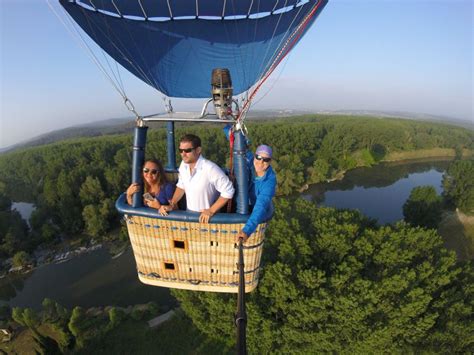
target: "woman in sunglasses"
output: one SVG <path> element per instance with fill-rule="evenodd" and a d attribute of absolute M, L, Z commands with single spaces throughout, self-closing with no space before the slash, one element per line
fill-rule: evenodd
<path fill-rule="evenodd" d="M 175 188 L 174 184 L 167 181 L 161 162 L 155 159 L 150 159 L 145 162 L 143 169 L 144 194 L 143 196 L 145 205 L 158 210 L 162 214 L 161 207 L 164 205 L 169 205 L 169 201 L 173 196 Z M 127 191 L 127 200 L 128 204 L 132 205 L 132 196 L 140 190 L 138 182 L 130 185 Z"/>
<path fill-rule="evenodd" d="M 277 181 L 276 175 L 271 166 L 272 156 L 272 148 L 267 145 L 261 145 L 257 147 L 254 155 L 250 152 L 247 153 L 247 160 L 251 173 L 249 188 L 249 199 L 252 210 L 251 214 L 242 230 L 236 235 L 236 242 L 241 239 L 245 242 L 251 234 L 255 232 L 258 224 L 268 220 L 272 217 L 274 210 L 272 199 L 275 194 Z"/>
<path fill-rule="evenodd" d="M 272 156 L 272 148 L 267 145 L 259 145 L 254 154 L 248 149 L 246 156 L 247 165 L 250 172 L 249 190 L 248 193 L 250 205 L 252 212 L 243 228 L 236 236 L 235 241 L 238 243 L 241 238 L 245 243 L 250 235 L 255 232 L 258 225 L 263 222 L 270 220 L 274 212 L 274 208 L 272 200 L 275 194 L 277 182 L 276 175 L 271 166 Z M 232 129 L 232 125 L 227 125 L 223 129 L 227 139 L 229 140 Z"/>

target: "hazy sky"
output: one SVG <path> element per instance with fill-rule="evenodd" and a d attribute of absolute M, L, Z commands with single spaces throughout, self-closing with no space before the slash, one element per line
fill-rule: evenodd
<path fill-rule="evenodd" d="M 473 119 L 473 0 L 329 0 L 328 4 L 314 25 L 290 55 L 282 71 L 277 71 L 261 91 L 265 96 L 253 107 L 259 110 L 285 108 L 307 110 L 366 110 L 404 111 Z M 0 0 L 0 76 L 1 80 L 0 101 L 0 148 L 4 147 L 49 131 L 96 120 L 130 116 L 119 96 L 85 52 L 71 36 L 49 8 L 46 0 Z M 127 93 L 141 114 L 163 112 L 162 95 L 133 77 L 122 72 Z M 173 100 L 176 111 L 202 108 L 200 102 Z M 62 10 L 53 0 L 49 0 L 56 9 Z"/>

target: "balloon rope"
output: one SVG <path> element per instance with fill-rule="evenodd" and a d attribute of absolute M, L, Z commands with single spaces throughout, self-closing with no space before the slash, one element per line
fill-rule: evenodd
<path fill-rule="evenodd" d="M 121 95 L 124 100 L 127 98 L 125 92 L 118 87 L 118 86 L 107 72 L 94 53 L 87 43 L 77 30 L 72 23 L 70 23 L 71 27 L 69 27 L 64 20 L 52 6 L 49 0 L 46 0 L 49 7 L 52 12 L 59 20 L 65 28 L 69 33 L 85 51 L 103 74 L 109 81 L 116 91 Z M 74 33 L 72 29 L 75 29 Z"/>
<path fill-rule="evenodd" d="M 117 6 L 114 2 L 114 0 L 111 0 L 111 2 L 115 8 L 121 19 L 122 17 L 123 19 L 123 16 L 121 12 Z"/>
<path fill-rule="evenodd" d="M 143 14 L 146 21 L 148 20 L 148 17 L 143 6 L 141 2 L 141 0 L 138 0 L 138 2 L 139 4 Z"/>
<path fill-rule="evenodd" d="M 285 34 L 281 39 L 278 44 L 277 49 L 285 42 L 285 38 L 289 32 L 291 27 L 303 8 L 301 5 L 298 11 L 294 11 L 295 15 L 292 20 L 288 28 L 285 32 Z M 284 13 L 282 12 L 279 16 L 278 21 L 275 27 L 271 38 L 268 42 L 267 48 L 265 54 L 262 58 L 266 58 L 271 46 L 271 43 L 275 35 L 280 23 L 282 17 Z M 261 68 L 266 69 L 266 67 L 264 67 L 265 63 L 263 60 L 259 69 L 259 72 L 262 72 L 261 76 L 259 77 L 257 81 L 261 80 L 264 76 L 266 72 L 266 70 L 261 70 L 263 69 Z M 287 7 L 287 4 L 288 0 L 285 0 L 284 7 Z M 274 54 L 276 53 L 272 53 L 272 57 Z"/>
<path fill-rule="evenodd" d="M 279 52 L 269 69 L 261 80 L 254 89 L 245 103 L 239 115 L 238 119 L 240 120 L 241 116 L 245 118 L 246 111 L 250 108 L 250 104 L 256 94 L 263 84 L 273 72 L 280 63 L 288 54 L 291 50 L 296 44 L 304 32 L 309 23 L 312 18 L 316 13 L 323 1 L 324 0 L 319 0 L 310 13 L 308 13 L 301 23 L 295 30 L 288 39 L 284 45 Z"/>
<path fill-rule="evenodd" d="M 229 132 L 229 145 L 230 149 L 229 170 L 229 176 L 232 183 L 234 184 L 235 180 L 233 162 L 233 154 L 234 142 L 235 138 L 233 128 L 231 128 Z M 232 207 L 232 199 L 230 199 L 227 204 L 227 213 L 231 213 Z"/>

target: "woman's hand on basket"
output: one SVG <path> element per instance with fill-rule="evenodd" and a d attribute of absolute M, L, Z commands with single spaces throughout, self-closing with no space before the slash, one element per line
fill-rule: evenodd
<path fill-rule="evenodd" d="M 238 245 L 241 238 L 243 243 L 244 243 L 248 240 L 249 236 L 244 232 L 243 231 L 242 229 L 236 236 L 235 239 L 235 241 Z"/>
<path fill-rule="evenodd" d="M 170 199 L 169 203 L 171 204 L 167 205 L 162 205 L 159 210 L 159 213 L 164 216 L 167 216 L 169 211 L 176 209 L 176 204 L 172 201 Z"/>
<path fill-rule="evenodd" d="M 168 207 L 170 206 L 167 206 L 161 205 L 159 209 L 158 210 L 159 214 L 162 216 L 167 216 L 168 214 Z"/>

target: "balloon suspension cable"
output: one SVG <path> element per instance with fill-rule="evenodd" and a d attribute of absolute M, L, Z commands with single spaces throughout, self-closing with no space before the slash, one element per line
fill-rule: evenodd
<path fill-rule="evenodd" d="M 112 70 L 115 80 L 110 75 L 94 53 L 91 47 L 87 43 L 74 24 L 71 20 L 69 16 L 65 16 L 69 21 L 69 27 L 64 19 L 60 16 L 58 12 L 51 4 L 49 0 L 46 1 L 50 9 L 63 25 L 71 36 L 73 37 L 82 49 L 88 54 L 91 59 L 113 87 L 117 91 L 124 101 L 124 103 L 128 110 L 133 113 L 138 120 L 140 116 L 137 112 L 133 104 L 126 94 L 120 75 L 118 79 L 115 75 Z M 108 65 L 110 69 L 110 65 L 107 59 L 106 60 Z M 96 12 L 98 10 L 93 6 Z"/>
<path fill-rule="evenodd" d="M 289 53 L 293 47 L 297 44 L 299 40 L 304 33 L 306 28 L 310 23 L 310 21 L 317 12 L 323 2 L 322 0 L 315 4 L 313 8 L 305 17 L 300 24 L 293 32 L 289 37 L 277 55 L 272 63 L 269 68 L 262 77 L 262 78 L 255 86 L 253 90 L 243 106 L 240 115 L 245 119 L 246 114 L 250 107 L 250 105 L 256 94 L 259 90 L 263 84 L 273 72 L 276 68 L 281 62 Z"/>

